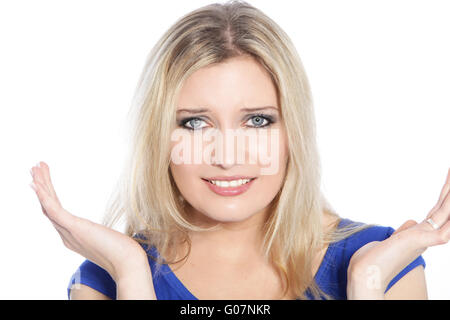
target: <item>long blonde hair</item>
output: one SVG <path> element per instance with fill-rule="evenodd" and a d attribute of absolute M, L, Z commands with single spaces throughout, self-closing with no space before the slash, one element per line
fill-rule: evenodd
<path fill-rule="evenodd" d="M 176 21 L 155 45 L 148 56 L 144 69 L 137 85 L 130 112 L 131 118 L 131 130 L 128 153 L 121 176 L 108 204 L 103 224 L 109 227 L 114 226 L 121 218 L 125 218 L 125 233 L 148 246 L 154 246 L 160 254 L 157 258 L 158 263 L 174 263 L 174 248 L 181 243 L 191 244 L 187 232 L 208 230 L 192 224 L 185 219 L 183 200 L 170 172 L 170 143 L 169 138 L 175 122 L 175 99 L 184 81 L 196 70 L 235 57 L 244 55 L 252 57 L 264 67 L 270 75 L 277 90 L 283 120 L 286 127 L 289 149 L 289 155 L 284 184 L 271 204 L 271 214 L 264 228 L 264 256 L 273 263 L 284 283 L 284 293 L 293 292 L 298 299 L 306 299 L 305 291 L 309 289 L 315 299 L 334 299 L 319 288 L 312 273 L 313 256 L 326 245 L 345 238 L 371 225 L 353 224 L 341 229 L 336 228 L 340 217 L 327 202 L 320 189 L 321 166 L 316 141 L 316 131 L 312 97 L 309 83 L 299 56 L 287 34 L 263 12 L 244 1 L 229 1 L 225 3 L 214 3 L 195 10 Z M 323 212 L 337 219 L 330 232 L 324 232 L 322 222 Z"/>

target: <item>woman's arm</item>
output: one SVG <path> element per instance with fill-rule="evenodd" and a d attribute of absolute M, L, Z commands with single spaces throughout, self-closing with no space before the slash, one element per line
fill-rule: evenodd
<path fill-rule="evenodd" d="M 400 279 L 384 294 L 385 288 L 376 286 L 376 272 L 365 272 L 365 276 L 360 272 L 349 271 L 349 276 L 347 286 L 347 299 L 352 300 L 427 300 L 428 298 L 424 269 L 423 267 L 418 266 L 407 273 Z M 359 278 L 355 275 L 361 275 Z"/>
<path fill-rule="evenodd" d="M 417 266 L 406 274 L 393 285 L 385 294 L 385 300 L 428 300 L 427 287 L 426 285 L 425 274 L 423 266 Z"/>
<path fill-rule="evenodd" d="M 352 265 L 352 261 L 351 260 L 349 266 L 347 270 L 347 300 L 385 300 L 384 290 L 382 285 L 380 285 L 381 281 L 376 271 L 372 269 L 368 270 L 367 268 L 363 269 L 360 267 Z M 367 246 L 371 244 L 367 244 Z"/>
<path fill-rule="evenodd" d="M 146 267 L 137 273 L 135 269 L 125 277 L 120 278 L 116 283 L 117 285 L 117 300 L 157 300 L 156 295 L 154 289 L 152 277 L 151 270 L 148 264 L 148 260 L 146 260 Z"/>

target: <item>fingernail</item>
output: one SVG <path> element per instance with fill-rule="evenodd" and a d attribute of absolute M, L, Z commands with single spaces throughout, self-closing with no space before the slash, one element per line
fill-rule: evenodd
<path fill-rule="evenodd" d="M 35 165 L 40 168 L 40 163 L 41 162 L 39 162 Z"/>
<path fill-rule="evenodd" d="M 34 170 L 30 169 L 30 174 L 34 177 L 33 171 Z"/>
<path fill-rule="evenodd" d="M 32 182 L 29 184 L 31 188 L 35 191 L 37 191 L 36 185 Z"/>

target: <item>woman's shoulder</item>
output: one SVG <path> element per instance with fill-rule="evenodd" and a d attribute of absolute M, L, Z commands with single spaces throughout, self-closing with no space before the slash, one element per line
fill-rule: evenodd
<path fill-rule="evenodd" d="M 352 255 L 357 250 L 366 244 L 373 241 L 382 241 L 390 237 L 395 230 L 395 229 L 390 226 L 372 223 L 363 222 L 346 218 L 341 218 L 338 227 L 341 232 L 345 231 L 351 234 L 334 243 L 334 247 L 342 252 L 345 256 Z"/>
<path fill-rule="evenodd" d="M 368 237 L 384 239 L 392 234 L 395 230 L 393 227 L 386 225 L 375 223 L 363 222 L 347 218 L 341 218 L 339 224 L 339 228 L 361 228 L 361 230 L 351 235 L 351 237 L 360 238 L 364 238 Z"/>
<path fill-rule="evenodd" d="M 67 289 L 68 298 L 70 299 L 70 292 L 73 287 L 82 284 L 90 287 L 96 290 L 112 299 L 116 299 L 116 284 L 113 279 L 108 272 L 90 260 L 86 259 L 81 264 L 77 269 L 72 275 L 69 282 Z"/>

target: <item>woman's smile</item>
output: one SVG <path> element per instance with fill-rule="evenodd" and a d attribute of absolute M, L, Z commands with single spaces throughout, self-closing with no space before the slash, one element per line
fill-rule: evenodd
<path fill-rule="evenodd" d="M 234 196 L 239 195 L 247 191 L 251 186 L 256 178 L 247 178 L 243 177 L 236 179 L 232 177 L 217 179 L 207 179 L 201 178 L 206 183 L 210 190 L 219 195 L 224 196 Z"/>

